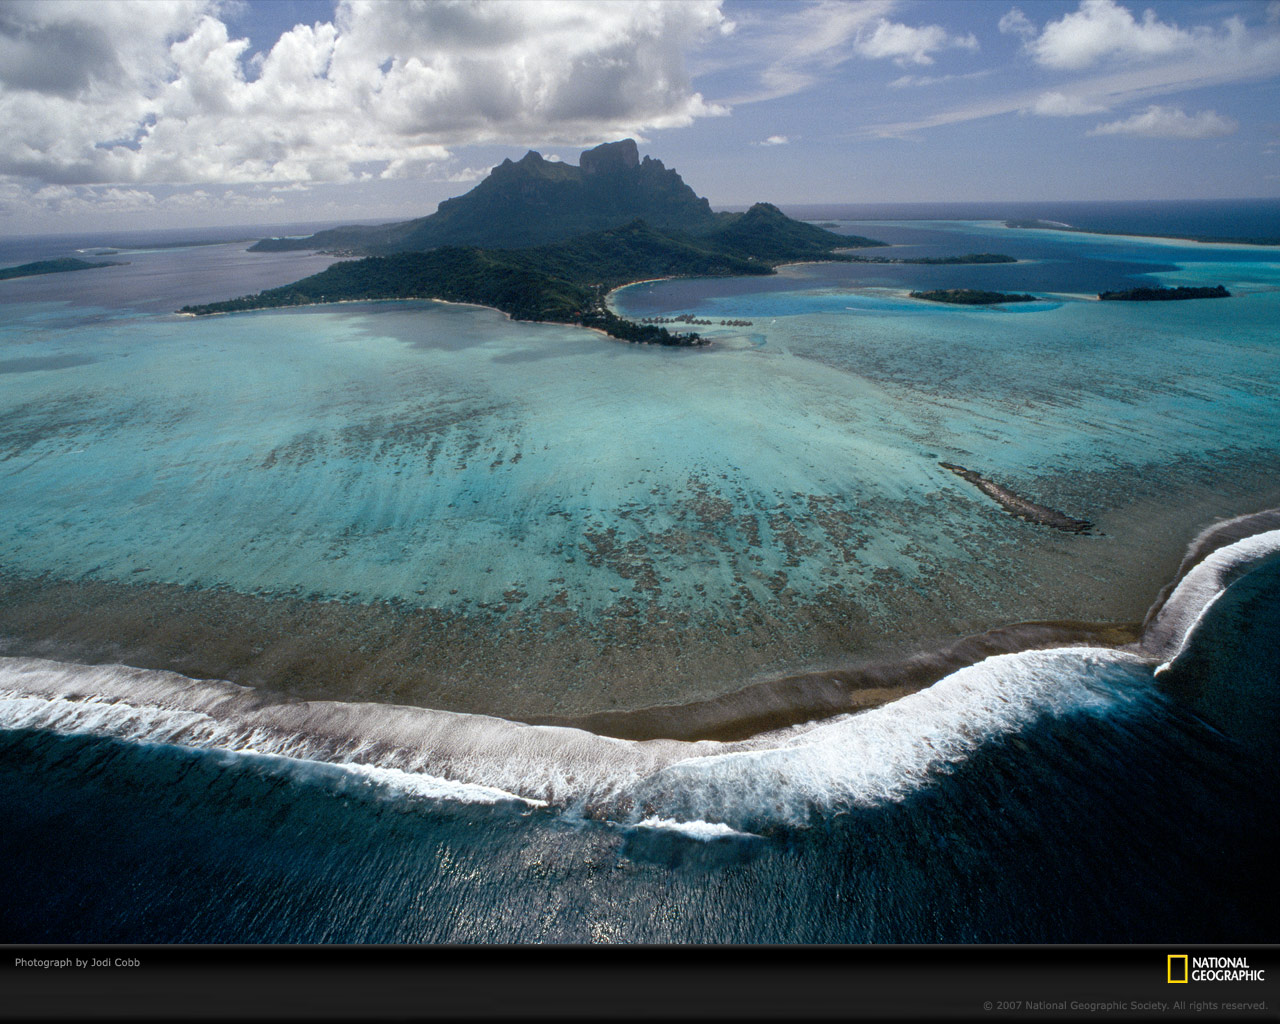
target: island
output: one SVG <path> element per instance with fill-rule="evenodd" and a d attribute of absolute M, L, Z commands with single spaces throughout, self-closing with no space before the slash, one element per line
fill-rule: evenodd
<path fill-rule="evenodd" d="M 532 150 L 519 161 L 505 160 L 469 193 L 443 202 L 434 214 L 406 222 L 333 228 L 304 237 L 262 239 L 249 249 L 258 253 L 308 249 L 349 258 L 299 282 L 224 301 L 183 307 L 177 312 L 194 316 L 335 302 L 426 299 L 490 306 L 518 320 L 582 325 L 626 341 L 667 346 L 701 346 L 707 341 L 695 331 L 670 331 L 659 317 L 637 324 L 610 311 L 607 298 L 612 289 L 640 281 L 681 277 L 716 277 L 772 274 L 782 264 L 813 261 L 940 264 L 1011 263 L 1014 257 L 989 253 L 920 257 L 855 256 L 849 250 L 886 246 L 876 239 L 835 233 L 819 225 L 791 219 L 771 203 L 757 203 L 744 212 L 716 212 L 674 171 L 648 155 L 641 160 L 634 140 L 626 139 L 582 152 L 579 165 L 547 160 Z M 955 294 L 995 297 L 938 299 L 969 304 L 1031 300 L 1035 297 L 961 291 Z M 693 327 L 711 324 L 687 316 L 664 321 Z M 724 326 L 749 326 L 747 321 L 733 320 Z"/>
<path fill-rule="evenodd" d="M 224 302 L 182 307 L 178 312 L 197 315 L 355 300 L 426 298 L 494 307 L 518 320 L 559 322 L 594 328 L 619 339 L 650 344 L 693 346 L 704 342 L 697 333 L 673 333 L 662 326 L 629 322 L 607 309 L 606 296 L 612 289 L 634 281 L 681 276 L 769 275 L 787 255 L 814 258 L 843 243 L 839 236 L 822 240 L 823 230 L 790 220 L 769 204 L 758 204 L 722 230 L 700 238 L 656 230 L 642 221 L 544 246 L 508 250 L 445 246 L 423 252 L 404 252 L 337 263 L 318 274 L 292 284 Z"/>
<path fill-rule="evenodd" d="M 991 305 L 1011 303 L 1039 301 L 1037 296 L 1026 294 L 1011 294 L 973 289 L 955 288 L 924 291 L 912 291 L 908 294 L 911 298 L 958 305 Z"/>
<path fill-rule="evenodd" d="M 1084 230 L 1063 222 L 1035 219 L 1007 219 L 1004 227 L 1011 229 L 1027 229 L 1081 232 Z"/>
<path fill-rule="evenodd" d="M 1181 286 L 1172 288 L 1160 287 L 1138 287 L 1126 290 L 1099 292 L 1098 299 L 1104 301 L 1173 301 L 1212 298 L 1227 298 L 1232 294 L 1220 284 L 1215 286 L 1195 287 Z"/>
<path fill-rule="evenodd" d="M 1089 234 L 1126 236 L 1144 238 L 1168 238 L 1205 244 L 1234 244 L 1260 246 L 1280 246 L 1280 237 L 1270 236 L 1249 236 L 1243 237 L 1199 235 L 1154 234 L 1147 232 L 1082 228 L 1061 222 L 1036 219 L 1009 219 L 1005 221 L 1005 228 L 1049 230 Z"/>
<path fill-rule="evenodd" d="M 189 239 L 161 242 L 140 240 L 133 244 L 127 242 L 119 243 L 119 249 L 128 250 L 159 250 L 193 248 L 235 244 L 255 241 L 251 238 L 241 238 L 223 239 Z"/>
<path fill-rule="evenodd" d="M 103 261 L 93 262 L 72 258 L 59 258 L 50 260 L 38 261 L 12 267 L 0 269 L 0 280 L 95 269 L 106 267 L 127 265 L 119 261 Z"/>
<path fill-rule="evenodd" d="M 630 282 L 677 277 L 711 277 L 773 274 L 784 262 L 851 260 L 845 249 L 885 245 L 874 239 L 838 234 L 786 216 L 774 204 L 758 203 L 741 213 L 716 212 L 672 171 L 647 156 L 642 163 L 632 139 L 585 151 L 577 168 L 530 152 L 520 162 L 505 161 L 469 193 L 446 202 L 430 217 L 398 224 L 332 229 L 301 239 L 263 239 L 253 251 L 279 251 L 305 248 L 365 254 L 292 284 L 225 301 L 184 307 L 177 312 L 194 316 L 331 302 L 395 299 L 432 299 L 489 306 L 519 320 L 556 322 L 589 327 L 629 342 L 697 347 L 706 341 L 695 332 L 675 333 L 655 323 L 638 324 L 619 317 L 608 308 L 607 293 Z"/>
<path fill-rule="evenodd" d="M 1015 263 L 1019 261 L 1015 257 L 1003 254 L 985 253 L 971 253 L 962 255 L 930 257 L 906 257 L 846 256 L 849 262 L 884 264 L 941 265 L 993 264 Z"/>

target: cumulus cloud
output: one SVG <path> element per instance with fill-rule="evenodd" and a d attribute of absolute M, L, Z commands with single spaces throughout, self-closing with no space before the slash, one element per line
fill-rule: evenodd
<path fill-rule="evenodd" d="M 24 187 L 20 182 L 0 183 L 0 216 L 84 221 L 119 215 L 144 215 L 160 219 L 185 218 L 195 213 L 216 218 L 231 209 L 258 214 L 269 214 L 283 208 L 286 200 L 280 192 L 293 186 L 254 186 L 231 188 L 210 187 L 180 190 L 163 196 L 148 188 L 123 186 L 46 185 L 39 187 Z"/>
<path fill-rule="evenodd" d="M 1117 108 L 1206 87 L 1271 78 L 1280 73 L 1280 33 L 1271 21 L 1247 24 L 1234 14 L 1215 26 L 1199 25 L 1183 28 L 1162 22 L 1151 12 L 1138 19 L 1111 0 L 1084 0 L 1077 10 L 1045 26 L 1041 33 L 1015 7 L 1002 20 L 1007 31 L 1025 36 L 1024 49 L 1048 71 L 1062 75 L 1065 84 L 1056 89 L 1017 89 L 1001 95 L 985 96 L 910 120 L 869 126 L 863 132 L 871 137 L 902 138 L 923 130 L 1019 112 L 1053 116 L 1075 116 Z M 1225 120 L 1199 123 L 1196 131 L 1222 130 Z"/>
<path fill-rule="evenodd" d="M 1144 59 L 1164 57 L 1193 50 L 1198 46 L 1213 41 L 1211 30 L 1202 26 L 1190 31 L 1160 20 L 1152 9 L 1145 11 L 1139 22 L 1130 11 L 1111 0 L 1082 0 L 1079 9 L 1047 24 L 1039 36 L 1029 41 L 1028 48 L 1038 62 L 1049 67 L 1064 69 L 1081 69 L 1109 57 Z"/>
<path fill-rule="evenodd" d="M 1006 34 L 1014 34 L 1024 36 L 1033 36 L 1037 34 L 1036 28 L 1023 12 L 1019 8 L 1013 7 L 999 20 L 998 27 L 1000 32 Z"/>
<path fill-rule="evenodd" d="M 785 135 L 773 135 L 757 144 L 764 146 L 774 146 L 787 145 L 791 141 L 789 137 Z"/>
<path fill-rule="evenodd" d="M 141 90 L 155 84 L 165 73 L 167 44 L 192 31 L 202 16 L 212 8 L 212 0 L 116 0 L 100 3 L 85 3 L 74 0 L 8 0 L 0 6 L 0 84 L 6 92 L 15 89 L 68 98 L 89 93 L 102 97 L 124 90 Z"/>
<path fill-rule="evenodd" d="M 0 8 L 0 175 L 62 185 L 239 183 L 266 181 L 328 182 L 423 175 L 450 156 L 450 147 L 471 143 L 524 143 L 531 139 L 577 145 L 674 126 L 724 112 L 692 89 L 684 54 L 699 38 L 729 28 L 716 0 L 657 5 L 630 0 L 601 2 L 501 0 L 473 3 L 341 1 L 331 22 L 294 26 L 267 52 L 248 59 L 249 41 L 231 37 L 212 0 L 104 0 L 94 3 L 19 0 Z"/>
<path fill-rule="evenodd" d="M 872 58 L 891 58 L 900 64 L 930 65 L 934 62 L 932 54 L 946 48 L 978 49 L 978 41 L 974 35 L 954 36 L 938 25 L 932 25 L 915 27 L 881 18 L 871 30 L 860 34 L 855 43 L 856 50 L 864 56 Z"/>
<path fill-rule="evenodd" d="M 1107 109 L 1106 105 L 1080 95 L 1069 95 L 1056 90 L 1039 95 L 1031 107 L 1031 112 L 1043 116 L 1077 116 L 1100 113 Z"/>
<path fill-rule="evenodd" d="M 1239 126 L 1235 120 L 1208 110 L 1189 116 L 1182 109 L 1152 105 L 1145 111 L 1125 119 L 1098 125 L 1087 134 L 1094 135 L 1131 135 L 1148 138 L 1175 139 L 1203 139 L 1221 137 L 1235 133 Z"/>

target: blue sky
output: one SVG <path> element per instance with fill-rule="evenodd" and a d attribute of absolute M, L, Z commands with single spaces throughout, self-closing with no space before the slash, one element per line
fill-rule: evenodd
<path fill-rule="evenodd" d="M 19 233 L 108 228 L 412 217 L 471 187 L 494 164 L 529 149 L 575 162 L 582 147 L 630 135 L 715 204 L 1249 197 L 1280 196 L 1280 0 L 1197 0 L 1132 4 L 1117 0 L 826 0 L 534 1 L 278 0 L 0 0 L 0 232 Z"/>

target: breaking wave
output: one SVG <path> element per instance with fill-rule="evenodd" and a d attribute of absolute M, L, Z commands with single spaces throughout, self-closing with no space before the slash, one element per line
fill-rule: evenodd
<path fill-rule="evenodd" d="M 1015 733 L 1042 716 L 1119 710 L 1151 687 L 1148 666 L 1134 655 L 1100 649 L 1069 649 L 998 656 L 954 673 L 927 689 L 873 710 L 767 733 L 739 742 L 614 739 L 575 729 L 520 724 L 501 719 L 408 707 L 328 702 L 273 704 L 234 684 L 119 666 L 84 666 L 32 659 L 0 658 L 0 724 L 11 729 L 41 729 L 333 765 L 376 787 L 423 797 L 481 803 L 515 800 L 646 827 L 674 827 L 705 834 L 808 822 L 815 815 L 901 798 L 997 735 Z"/>
<path fill-rule="evenodd" d="M 233 756 L 287 759 L 303 770 L 345 773 L 353 787 L 417 798 L 483 804 L 513 802 L 641 828 L 662 828 L 705 841 L 807 822 L 842 810 L 901 800 L 962 762 L 983 745 L 1016 735 L 1043 719 L 1080 715 L 1133 716 L 1159 698 L 1152 665 L 1170 660 L 1194 641 L 1196 622 L 1227 588 L 1253 569 L 1280 559 L 1280 530 L 1274 529 L 1219 545 L 1184 572 L 1173 591 L 1153 610 L 1142 642 L 1130 650 L 1077 646 L 997 655 L 956 671 L 924 689 L 880 707 L 763 733 L 738 741 L 626 740 L 562 726 L 530 725 L 486 716 L 391 705 L 326 702 L 279 703 L 240 685 L 118 665 L 88 666 L 29 658 L 0 658 L 0 727 L 98 735 L 139 743 L 171 744 Z"/>

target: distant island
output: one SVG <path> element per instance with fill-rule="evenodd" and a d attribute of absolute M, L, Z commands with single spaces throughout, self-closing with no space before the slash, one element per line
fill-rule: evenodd
<path fill-rule="evenodd" d="M 32 262 L 18 266 L 0 269 L 0 280 L 94 269 L 113 266 L 127 265 L 118 261 L 105 261 L 91 262 L 74 258 L 58 258 L 56 259 Z"/>
<path fill-rule="evenodd" d="M 1116 235 L 1149 238 L 1171 238 L 1182 241 L 1190 241 L 1205 244 L 1234 244 L 1264 246 L 1280 246 L 1280 238 L 1271 236 L 1257 237 L 1242 237 L 1154 234 L 1136 231 L 1112 231 L 1097 229 L 1080 228 L 1060 222 L 1035 219 L 1010 219 L 1005 221 L 1005 227 L 1013 229 L 1034 229 L 1105 235 Z"/>
<path fill-rule="evenodd" d="M 136 244 L 123 244 L 119 247 L 126 250 L 140 249 L 157 250 L 204 247 L 235 244 L 254 240 L 250 238 L 235 238 L 233 239 L 192 239 L 175 241 L 155 242 L 140 242 Z"/>
<path fill-rule="evenodd" d="M 1173 288 L 1159 287 L 1138 287 L 1126 290 L 1099 292 L 1098 299 L 1105 301 L 1170 301 L 1213 298 L 1227 298 L 1232 294 L 1221 284 L 1215 286 L 1197 287 L 1178 286 Z"/>
<path fill-rule="evenodd" d="M 990 305 L 1010 303 L 1038 301 L 1037 296 L 1026 294 L 1011 294 L 973 289 L 954 288 L 925 291 L 913 291 L 909 293 L 911 298 L 943 303 L 962 305 Z"/>
<path fill-rule="evenodd" d="M 1017 263 L 1017 258 L 1004 254 L 982 253 L 970 253 L 956 256 L 922 257 L 901 257 L 853 256 L 846 257 L 851 262 L 886 264 L 937 265 L 994 264 Z"/>
<path fill-rule="evenodd" d="M 337 228 L 300 239 L 263 239 L 252 251 L 333 248 L 370 254 L 289 285 L 222 302 L 182 307 L 180 313 L 200 315 L 343 301 L 422 298 L 491 306 L 519 320 L 560 322 L 590 327 L 630 342 L 690 346 L 704 343 L 697 333 L 672 333 L 660 325 L 630 323 L 607 309 L 606 296 L 612 289 L 641 280 L 676 277 L 764 275 L 786 262 L 853 259 L 839 250 L 885 245 L 878 240 L 839 234 L 787 217 L 774 205 L 759 202 L 743 213 L 717 213 L 673 172 L 649 157 L 641 162 L 632 139 L 584 151 L 579 167 L 546 160 L 533 151 L 517 162 L 505 161 L 469 193 L 441 204 L 436 214 L 418 220 L 375 227 Z"/>

